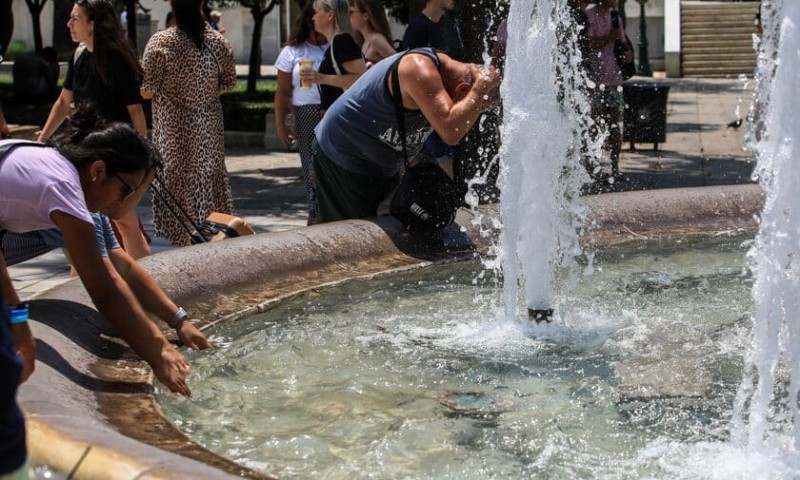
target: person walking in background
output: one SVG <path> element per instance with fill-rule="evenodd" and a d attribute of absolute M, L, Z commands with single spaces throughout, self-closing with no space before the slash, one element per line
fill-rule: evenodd
<path fill-rule="evenodd" d="M 444 52 L 446 48 L 441 22 L 446 12 L 454 10 L 455 4 L 455 0 L 427 0 L 424 8 L 420 11 L 413 15 L 405 31 L 403 39 L 403 47 L 406 49 L 411 49 L 423 47 L 431 47 Z"/>
<path fill-rule="evenodd" d="M 318 88 L 303 88 L 300 83 L 300 60 L 312 60 L 314 69 L 318 70 L 327 46 L 325 37 L 314 30 L 312 19 L 314 13 L 313 2 L 309 1 L 302 11 L 295 24 L 286 46 L 282 50 L 274 64 L 277 70 L 277 89 L 275 99 L 276 127 L 278 136 L 287 147 L 296 141 L 301 161 L 301 167 L 309 208 L 308 225 L 316 223 L 316 204 L 311 147 L 314 129 L 320 120 L 320 94 Z M 294 127 L 287 126 L 287 117 L 291 110 L 294 114 Z"/>
<path fill-rule="evenodd" d="M 152 145 L 125 123 L 118 122 L 108 123 L 83 104 L 72 114 L 66 132 L 54 138 L 52 146 L 36 144 L 15 145 L 15 140 L 0 141 L 0 148 L 5 154 L 0 173 L 0 229 L 18 233 L 59 228 L 70 260 L 97 309 L 120 334 L 130 347 L 150 365 L 156 377 L 171 391 L 187 395 L 192 394 L 185 380 L 189 364 L 148 317 L 128 286 L 114 277 L 101 257 L 91 212 L 100 212 L 114 218 L 132 209 L 144 194 L 161 160 Z M 16 348 L 23 360 L 22 382 L 29 377 L 35 366 L 35 346 L 30 327 L 24 322 L 13 325 Z M 0 253 L 0 287 L 8 304 L 15 305 L 21 303 L 6 267 L 4 254 Z"/>
<path fill-rule="evenodd" d="M 70 113 L 72 106 L 85 102 L 93 103 L 103 117 L 112 121 L 130 122 L 140 135 L 147 138 L 147 126 L 139 91 L 142 73 L 137 54 L 124 34 L 112 5 L 106 0 L 79 0 L 73 5 L 68 25 L 72 40 L 80 44 L 68 61 L 68 68 L 61 93 L 51 109 L 46 122 L 38 137 L 39 141 L 44 142 L 56 131 Z M 134 208 L 123 217 L 115 220 L 124 248 L 135 260 L 151 253 Z"/>
<path fill-rule="evenodd" d="M 392 36 L 385 10 L 383 0 L 352 0 L 350 4 L 350 21 L 353 28 L 356 32 L 357 43 L 361 43 L 361 50 L 365 58 L 367 68 L 396 52 L 392 44 Z"/>
<path fill-rule="evenodd" d="M 353 84 L 366 69 L 366 65 L 360 49 L 354 40 L 352 27 L 348 18 L 350 10 L 348 0 L 315 0 L 313 20 L 315 30 L 325 36 L 328 42 L 329 46 L 325 52 L 318 71 L 304 71 L 300 73 L 300 80 L 319 85 L 321 100 L 321 107 L 322 115 L 329 108 L 343 92 Z"/>
<path fill-rule="evenodd" d="M 177 27 L 156 32 L 148 42 L 143 56 L 144 78 L 141 91 L 144 98 L 152 99 L 153 125 L 153 142 L 165 160 L 165 171 L 162 179 L 164 188 L 168 189 L 195 222 L 200 223 L 212 212 L 232 214 L 232 197 L 225 162 L 223 117 L 220 94 L 236 85 L 235 62 L 232 47 L 225 37 L 210 28 L 202 16 L 200 0 L 170 0 Z M 160 197 L 154 197 L 153 204 L 155 233 L 179 247 L 191 244 L 191 238 Z"/>
<path fill-rule="evenodd" d="M 623 104 L 621 88 L 623 78 L 615 54 L 615 42 L 620 41 L 625 42 L 624 24 L 615 9 L 618 0 L 597 0 L 594 7 L 589 7 L 586 11 L 586 15 L 589 55 L 589 77 L 596 86 L 591 92 L 592 100 L 592 115 L 594 120 L 593 135 L 600 135 L 602 130 L 607 131 L 606 147 L 609 151 L 613 177 L 619 177 L 619 158 L 621 150 L 622 138 L 619 126 L 619 111 Z"/>
<path fill-rule="evenodd" d="M 223 34 L 225 33 L 225 29 L 221 25 L 221 21 L 222 13 L 216 10 L 212 10 L 208 16 L 208 23 L 211 28 Z"/>
<path fill-rule="evenodd" d="M 427 0 L 424 8 L 413 16 L 404 34 L 403 45 L 404 49 L 412 49 L 424 47 L 429 47 L 443 51 L 447 51 L 442 26 L 442 20 L 445 14 L 455 9 L 455 0 Z M 452 178 L 454 174 L 453 160 L 454 154 L 453 148 L 442 140 L 435 131 L 428 138 L 423 148 L 424 152 L 436 161 L 445 172 Z"/>

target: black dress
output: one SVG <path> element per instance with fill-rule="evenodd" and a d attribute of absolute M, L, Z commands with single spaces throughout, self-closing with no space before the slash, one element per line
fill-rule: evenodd
<path fill-rule="evenodd" d="M 340 33 L 333 38 L 332 44 L 325 52 L 319 68 L 319 73 L 331 75 L 337 74 L 336 70 L 333 65 L 331 50 L 333 50 L 333 54 L 341 74 L 346 73 L 343 65 L 347 62 L 359 59 L 363 59 L 363 55 L 359 47 L 351 35 L 347 33 Z M 342 88 L 324 84 L 319 84 L 321 102 L 320 107 L 322 111 L 327 110 L 344 91 Z"/>
<path fill-rule="evenodd" d="M 91 52 L 84 48 L 75 62 L 70 58 L 63 88 L 72 92 L 75 104 L 85 101 L 91 101 L 104 117 L 109 120 L 131 123 L 131 119 L 127 109 L 129 105 L 141 104 L 140 85 L 135 79 L 135 73 L 131 72 L 126 63 L 120 58 L 113 58 L 109 67 L 112 77 L 113 85 L 106 85 L 95 73 L 91 64 Z"/>

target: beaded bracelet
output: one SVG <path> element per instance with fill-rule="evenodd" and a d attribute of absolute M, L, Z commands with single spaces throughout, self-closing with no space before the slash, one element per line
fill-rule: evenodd
<path fill-rule="evenodd" d="M 187 318 L 188 316 L 187 312 L 181 307 L 179 307 L 178 311 L 168 323 L 171 328 L 176 329 L 180 326 L 181 322 Z"/>

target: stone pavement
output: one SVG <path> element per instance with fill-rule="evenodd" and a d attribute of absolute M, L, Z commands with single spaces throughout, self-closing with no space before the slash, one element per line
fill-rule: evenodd
<path fill-rule="evenodd" d="M 737 130 L 726 126 L 736 117 L 737 107 L 744 117 L 749 108 L 752 89 L 752 79 L 747 86 L 737 79 L 654 79 L 670 85 L 667 120 L 668 124 L 667 140 L 654 152 L 651 145 L 636 144 L 638 151 L 631 152 L 624 146 L 620 167 L 626 179 L 611 185 L 598 185 L 588 189 L 596 192 L 749 183 L 753 167 L 752 156 L 741 148 L 747 123 Z M 238 148 L 229 150 L 226 163 L 230 175 L 236 213 L 246 219 L 258 233 L 274 232 L 305 226 L 305 197 L 300 174 L 299 157 L 294 153 Z M 23 298 L 28 298 L 66 280 L 68 276 L 68 266 L 61 251 L 55 251 L 10 268 L 12 280 Z M 138 210 L 147 231 L 152 233 L 152 219 L 149 198 L 145 198 Z M 164 239 L 154 238 L 153 251 L 158 252 L 172 247 Z"/>

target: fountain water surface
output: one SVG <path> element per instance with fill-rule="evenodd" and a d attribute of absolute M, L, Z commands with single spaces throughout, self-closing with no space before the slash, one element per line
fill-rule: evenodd
<path fill-rule="evenodd" d="M 217 333 L 230 345 L 197 361 L 196 400 L 164 399 L 165 409 L 182 428 L 208 447 L 252 467 L 277 472 L 286 477 L 478 478 L 543 477 L 797 478 L 800 474 L 798 399 L 800 364 L 798 205 L 795 139 L 800 138 L 795 110 L 800 69 L 800 3 L 766 2 L 765 31 L 780 20 L 780 62 L 762 57 L 760 87 L 773 82 L 770 102 L 761 105 L 765 129 L 757 136 L 758 172 L 769 194 L 759 233 L 749 257 L 755 276 L 754 287 L 742 254 L 750 240 L 732 237 L 709 246 L 682 242 L 601 253 L 593 276 L 576 276 L 579 249 L 576 231 L 583 213 L 576 199 L 582 176 L 574 134 L 585 130 L 563 98 L 574 98 L 579 111 L 586 106 L 573 74 L 575 59 L 557 48 L 560 27 L 568 22 L 563 1 L 551 0 L 511 2 L 508 51 L 524 55 L 509 59 L 503 91 L 506 102 L 503 136 L 503 302 L 496 303 L 497 288 L 480 273 L 456 270 L 430 282 L 424 277 L 408 277 L 393 287 L 373 282 L 312 294 L 262 317 L 224 327 Z M 563 304 L 552 326 L 516 322 L 521 298 L 525 308 L 541 309 Z M 752 345 L 744 361 L 741 356 L 752 336 Z M 755 309 L 746 299 L 752 286 Z M 456 308 L 442 309 L 450 296 Z"/>

